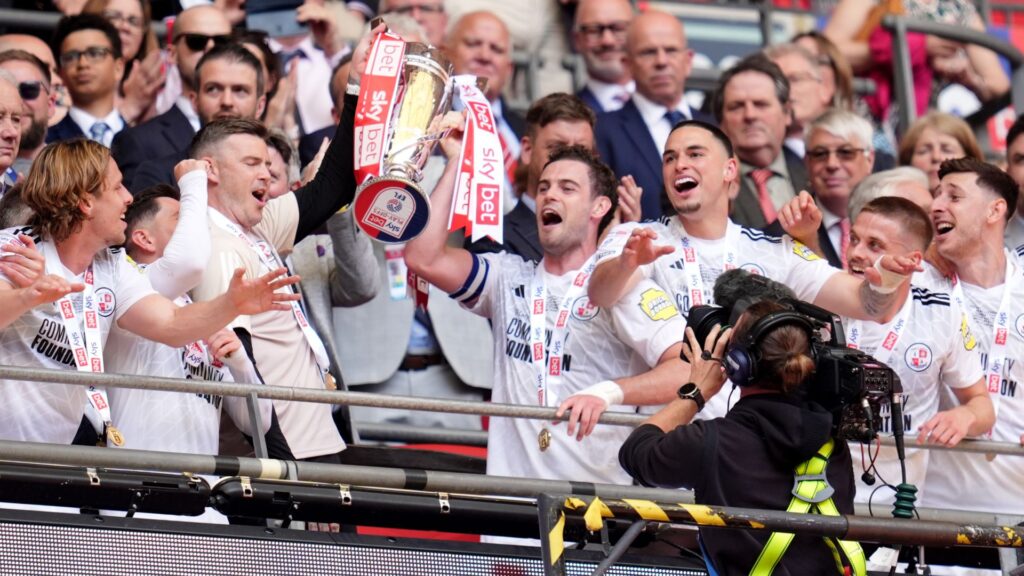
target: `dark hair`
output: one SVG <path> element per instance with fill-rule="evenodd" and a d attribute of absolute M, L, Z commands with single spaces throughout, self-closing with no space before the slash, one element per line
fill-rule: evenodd
<path fill-rule="evenodd" d="M 343 67 L 352 61 L 353 53 L 350 52 L 341 58 L 332 70 L 329 82 L 329 87 L 333 106 L 338 112 L 339 116 L 344 105 L 343 100 L 344 100 L 346 84 L 339 86 L 336 90 L 336 78 Z"/>
<path fill-rule="evenodd" d="M 25 62 L 33 66 L 39 70 L 43 79 L 44 85 L 47 87 L 51 86 L 51 74 L 49 68 L 43 61 L 33 54 L 21 49 L 11 49 L 0 52 L 0 64 L 13 61 L 18 61 Z"/>
<path fill-rule="evenodd" d="M 28 224 L 33 213 L 32 209 L 26 204 L 21 193 L 23 182 L 19 181 L 4 194 L 0 199 L 0 229 L 4 229 L 21 226 Z"/>
<path fill-rule="evenodd" d="M 598 232 L 599 236 L 610 223 L 613 218 L 618 205 L 618 186 L 619 182 L 614 173 L 597 155 L 585 147 L 578 145 L 556 147 L 551 153 L 545 168 L 556 161 L 571 160 L 581 162 L 588 166 L 592 197 L 603 196 L 609 198 L 612 205 L 599 224 Z"/>
<path fill-rule="evenodd" d="M 1018 116 L 1008 131 L 1005 139 L 1007 150 L 1011 146 L 1017 138 L 1024 134 L 1024 115 Z"/>
<path fill-rule="evenodd" d="M 971 158 L 948 159 L 942 162 L 938 173 L 940 180 L 948 174 L 963 173 L 973 173 L 977 175 L 976 184 L 980 187 L 989 191 L 1003 198 L 1007 202 L 1006 220 L 1009 221 L 1012 217 L 1016 208 L 1019 194 L 1019 188 L 1016 182 L 1005 172 L 992 164 Z"/>
<path fill-rule="evenodd" d="M 880 215 L 899 223 L 901 229 L 907 230 L 921 243 L 920 248 L 923 252 L 931 243 L 933 236 L 933 226 L 928 216 L 920 206 L 902 197 L 890 196 L 883 196 L 874 199 L 863 206 L 858 214 L 871 213 Z"/>
<path fill-rule="evenodd" d="M 815 370 L 815 363 L 811 356 L 811 343 L 809 335 L 805 329 L 794 324 L 783 324 L 762 335 L 756 345 L 759 355 L 756 385 L 763 388 L 774 389 L 786 394 L 793 394 Z M 748 340 L 751 329 L 761 320 L 770 314 L 790 310 L 786 307 L 772 300 L 762 300 L 750 306 L 741 316 L 737 322 L 730 342 L 744 342 Z"/>
<path fill-rule="evenodd" d="M 218 145 L 230 136 L 241 134 L 255 136 L 265 141 L 268 139 L 268 130 L 260 121 L 242 118 L 226 118 L 214 120 L 202 127 L 192 140 L 189 150 L 189 158 L 197 159 Z"/>
<path fill-rule="evenodd" d="M 717 120 L 721 121 L 724 107 L 724 94 L 726 86 L 736 75 L 746 72 L 755 72 L 768 76 L 774 84 L 776 96 L 781 105 L 785 106 L 789 101 L 790 86 L 788 80 L 780 68 L 763 53 L 759 52 L 744 58 L 721 75 L 716 89 L 712 98 L 712 109 Z"/>
<path fill-rule="evenodd" d="M 119 34 L 114 26 L 103 16 L 95 14 L 81 14 L 73 16 L 65 16 L 58 23 L 50 45 L 59 66 L 62 53 L 61 47 L 66 38 L 73 33 L 85 30 L 98 30 L 106 36 L 110 44 L 114 58 L 121 58 L 123 53 Z"/>
<path fill-rule="evenodd" d="M 218 60 L 222 60 L 232 63 L 244 64 L 254 69 L 256 73 L 257 85 L 257 96 L 264 95 L 265 81 L 261 63 L 251 52 L 240 43 L 232 42 L 220 45 L 215 45 L 201 57 L 196 66 L 195 73 L 197 92 L 201 87 L 201 70 L 207 62 Z"/>
<path fill-rule="evenodd" d="M 555 121 L 586 122 L 592 129 L 595 125 L 596 117 L 593 111 L 579 97 L 563 92 L 558 92 L 547 95 L 534 102 L 530 107 L 526 116 L 526 135 L 531 138 L 536 137 L 537 130 Z"/>
<path fill-rule="evenodd" d="M 268 130 L 266 141 L 267 145 L 275 149 L 281 156 L 285 165 L 289 166 L 294 153 L 294 149 L 286 136 L 278 130 Z"/>
<path fill-rule="evenodd" d="M 259 49 L 268 73 L 273 77 L 264 79 L 268 102 L 276 92 L 279 82 L 283 75 L 282 65 L 279 57 L 270 47 L 267 40 L 269 36 L 267 32 L 260 30 L 236 29 L 233 34 L 234 39 L 241 44 L 253 44 Z"/>
<path fill-rule="evenodd" d="M 176 201 L 180 201 L 180 193 L 177 188 L 165 183 L 160 183 L 146 188 L 134 196 L 133 202 L 129 206 L 125 213 L 126 229 L 126 238 L 124 246 L 129 253 L 133 252 L 132 233 L 150 220 L 159 212 L 159 205 L 156 201 L 160 198 L 169 198 Z"/>
<path fill-rule="evenodd" d="M 677 130 L 688 127 L 694 127 L 702 129 L 708 132 L 723 145 L 728 157 L 734 157 L 734 149 L 730 139 L 720 128 L 712 124 L 698 120 L 682 120 L 673 127 L 670 132 L 670 136 Z"/>

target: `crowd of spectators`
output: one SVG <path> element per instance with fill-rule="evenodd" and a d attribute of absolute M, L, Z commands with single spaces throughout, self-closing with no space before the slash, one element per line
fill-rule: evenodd
<path fill-rule="evenodd" d="M 966 121 L 933 108 L 938 88 L 959 83 L 984 103 L 1005 96 L 1010 82 L 997 56 L 985 49 L 915 33 L 910 37 L 918 120 L 900 127 L 892 83 L 892 35 L 878 24 L 884 14 L 903 14 L 982 29 L 977 10 L 967 0 L 839 1 L 825 26 L 744 56 L 725 70 L 699 110 L 686 95 L 694 60 L 683 18 L 618 0 L 524 2 L 534 12 L 517 16 L 518 3 L 385 0 L 377 2 L 307 0 L 294 14 L 307 32 L 279 38 L 245 27 L 245 14 L 231 0 L 168 7 L 145 0 L 56 1 L 63 16 L 51 37 L 0 34 L 0 362 L 14 365 L 234 381 L 318 389 L 347 388 L 385 394 L 537 404 L 571 412 L 569 424 L 397 410 L 264 401 L 264 430 L 254 430 L 236 402 L 204 395 L 93 389 L 0 381 L 0 438 L 208 453 L 247 453 L 234 436 L 264 434 L 272 457 L 343 463 L 357 421 L 491 431 L 487 467 L 493 475 L 630 483 L 615 456 L 626 432 L 595 423 L 605 409 L 651 413 L 675 399 L 690 370 L 680 356 L 689 309 L 710 299 L 715 278 L 733 267 L 768 276 L 845 319 L 850 343 L 886 361 L 902 378 L 907 429 L 920 443 L 954 446 L 967 436 L 1024 444 L 1024 281 L 1024 222 L 1017 188 L 1024 185 L 1024 121 L 1009 130 L 1005 163 L 991 165 Z M 444 117 L 450 132 L 422 170 L 421 186 L 434 195 L 428 231 L 405 246 L 371 242 L 354 219 L 353 127 L 359 82 L 371 36 L 365 24 L 378 13 L 404 39 L 440 46 L 457 73 L 483 77 L 504 159 L 504 240 L 470 240 L 446 228 L 458 166 L 460 114 Z M 930 507 L 1024 514 L 1024 459 L 921 449 L 909 454 L 909 475 Z M 581 88 L 545 92 L 522 113 L 510 104 L 514 48 L 534 47 L 538 28 L 577 51 L 587 73 Z M 873 447 L 849 473 L 872 471 L 888 486 L 899 482 L 894 453 Z M 729 410 L 729 391 L 706 390 L 696 419 L 723 417 Z M 154 13 L 173 15 L 165 47 L 152 32 Z M 430 282 L 426 305 L 415 306 L 410 277 Z M 892 496 L 860 484 L 857 498 L 878 503 Z M 875 81 L 872 94 L 855 94 L 855 76 Z"/>

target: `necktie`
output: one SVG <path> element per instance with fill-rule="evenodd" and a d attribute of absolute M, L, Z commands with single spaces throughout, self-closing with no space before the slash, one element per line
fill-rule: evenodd
<path fill-rule="evenodd" d="M 110 128 L 105 122 L 100 121 L 93 124 L 90 129 L 90 139 L 105 146 L 107 145 L 105 137 Z"/>
<path fill-rule="evenodd" d="M 840 257 L 845 270 L 847 267 L 847 255 L 849 246 L 850 228 L 850 223 L 849 218 L 843 218 L 839 223 L 841 236 L 840 241 Z"/>
<path fill-rule="evenodd" d="M 687 119 L 683 113 L 678 110 L 671 109 L 666 112 L 665 117 L 670 123 L 673 128 L 680 122 Z"/>
<path fill-rule="evenodd" d="M 515 174 L 518 164 L 517 160 L 512 154 L 507 144 L 503 131 L 499 128 L 497 131 L 499 137 L 499 141 L 502 148 L 504 165 L 507 177 L 512 186 L 515 186 Z M 497 127 L 502 121 L 500 116 L 495 115 L 495 123 Z"/>
<path fill-rule="evenodd" d="M 617 103 L 621 105 L 625 104 L 630 98 L 630 94 L 627 90 L 623 89 L 622 90 L 613 95 L 612 99 Z"/>
<path fill-rule="evenodd" d="M 281 68 L 284 70 L 288 70 L 290 65 L 293 60 L 306 57 L 305 52 L 300 48 L 289 51 L 283 51 L 280 53 L 281 59 Z"/>
<path fill-rule="evenodd" d="M 767 186 L 767 181 L 774 175 L 771 169 L 755 169 L 750 172 L 750 175 L 756 185 L 758 198 L 758 202 L 767 224 L 774 222 L 777 218 L 777 214 Z"/>

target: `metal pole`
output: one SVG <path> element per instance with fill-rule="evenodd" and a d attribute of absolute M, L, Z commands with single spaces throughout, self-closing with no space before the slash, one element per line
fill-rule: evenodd
<path fill-rule="evenodd" d="M 426 443 L 457 444 L 483 447 L 487 445 L 488 435 L 486 431 L 478 430 L 443 428 L 427 428 L 403 424 L 385 423 L 387 424 L 356 421 L 355 424 L 362 439 L 374 441 L 388 441 L 410 443 Z"/>
<path fill-rule="evenodd" d="M 269 456 L 264 434 L 262 433 L 263 427 L 259 407 L 259 399 L 254 392 L 250 392 L 246 397 L 246 401 L 253 433 L 252 434 L 254 453 L 257 458 L 268 458 Z"/>
<path fill-rule="evenodd" d="M 606 558 L 599 564 L 592 574 L 592 576 L 603 576 L 611 566 L 621 558 L 646 526 L 646 522 L 641 520 L 636 520 L 630 526 L 608 554 Z"/>
<path fill-rule="evenodd" d="M 902 17 L 891 16 L 893 23 L 892 37 L 894 82 L 899 110 L 899 133 L 905 132 L 917 117 L 915 93 L 913 83 L 913 78 L 907 34 L 906 23 Z"/>
<path fill-rule="evenodd" d="M 758 8 L 759 16 L 759 26 L 762 38 L 762 46 L 766 47 L 772 44 L 773 34 L 773 21 L 772 16 L 773 10 L 773 6 L 771 2 L 762 2 Z"/>

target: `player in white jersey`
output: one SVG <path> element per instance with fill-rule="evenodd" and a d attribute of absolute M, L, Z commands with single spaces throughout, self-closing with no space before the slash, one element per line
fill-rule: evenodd
<path fill-rule="evenodd" d="M 186 292 L 200 281 L 209 259 L 209 231 L 207 225 L 206 162 L 185 159 L 175 167 L 180 193 L 169 185 L 155 185 L 136 196 L 126 215 L 128 227 L 125 248 L 130 258 L 158 292 L 184 307 L 192 302 Z M 222 403 L 238 427 L 252 436 L 245 399 L 205 394 L 133 389 L 109 389 L 112 418 L 124 436 L 126 448 L 217 455 Z M 225 328 L 202 342 L 191 343 L 183 348 L 174 348 L 133 335 L 114 326 L 110 334 L 106 351 L 107 368 L 113 372 L 176 378 L 191 378 L 217 381 L 259 383 L 258 378 L 237 337 Z M 272 403 L 266 400 L 260 402 L 263 427 L 270 425 Z"/>
<path fill-rule="evenodd" d="M 296 283 L 297 278 L 278 278 L 285 270 L 278 270 L 256 280 L 243 280 L 237 273 L 226 293 L 203 305 L 180 308 L 153 291 L 146 279 L 130 266 L 121 250 L 109 247 L 124 242 L 125 224 L 123 216 L 132 199 L 121 183 L 121 175 L 107 148 L 85 139 L 52 144 L 43 151 L 24 182 L 23 197 L 34 212 L 31 231 L 45 260 L 45 273 L 26 284 L 0 273 L 0 364 L 103 372 L 102 350 L 112 323 L 136 334 L 177 347 L 216 332 L 238 314 L 248 314 L 287 305 L 295 297 L 273 293 L 278 288 Z M 111 423 L 104 395 L 80 387 L 51 384 L 27 384 L 0 380 L 0 401 L 5 407 L 0 418 L 0 438 L 62 443 L 70 443 L 81 421 L 87 398 L 104 414 L 108 440 L 120 439 Z M 0 246 L 10 243 L 16 230 L 7 230 Z"/>
<path fill-rule="evenodd" d="M 969 323 L 969 338 L 976 340 L 987 389 L 995 409 L 996 420 L 989 438 L 994 441 L 1024 443 L 1024 393 L 1019 384 L 1024 378 L 1024 275 L 1018 262 L 1004 247 L 1004 229 L 1017 204 L 1018 187 L 1008 175 L 994 166 L 970 158 L 945 161 L 940 168 L 940 185 L 935 193 L 931 215 L 936 234 L 934 242 L 939 254 L 952 265 L 954 282 L 931 275 L 932 286 L 942 286 L 962 305 Z M 991 460 L 982 454 L 937 451 L 931 454 L 922 506 L 985 511 L 1018 515 L 1024 513 L 1024 457 L 998 456 Z M 943 399 L 944 405 L 951 401 L 947 394 Z"/>
<path fill-rule="evenodd" d="M 915 286 L 900 286 L 895 309 L 875 323 L 844 318 L 848 346 L 864 351 L 894 369 L 902 381 L 904 429 L 908 437 L 916 434 L 918 444 L 933 443 L 954 446 L 966 436 L 978 436 L 990 430 L 994 420 L 992 403 L 988 396 L 980 366 L 976 340 L 971 338 L 959 304 L 951 299 L 949 293 Z M 863 206 L 853 223 L 848 254 L 851 273 L 860 274 L 882 254 L 909 254 L 920 260 L 932 239 L 932 227 L 928 216 L 911 201 L 896 197 L 880 197 Z M 894 486 L 902 482 L 899 464 L 894 447 L 881 447 L 873 458 L 875 447 L 850 446 L 854 453 L 858 502 L 886 505 L 893 501 L 894 491 L 880 491 L 872 498 L 879 484 L 865 484 L 861 473 L 874 464 L 874 474 L 886 484 Z M 919 488 L 919 497 L 928 490 L 924 482 L 930 450 L 906 449 L 907 481 Z M 888 404 L 882 408 L 882 434 L 892 434 Z M 940 412 L 940 397 L 947 392 L 956 398 L 954 405 Z M 858 448 L 865 454 L 861 465 L 855 460 Z"/>
<path fill-rule="evenodd" d="M 611 220 L 616 198 L 614 173 L 583 147 L 567 147 L 554 152 L 543 171 L 537 193 L 537 218 L 543 258 L 539 265 L 505 253 L 481 256 L 445 245 L 446 227 L 457 170 L 458 146 L 444 142 L 450 162 L 432 197 L 432 216 L 427 231 L 407 245 L 406 256 L 410 269 L 477 313 L 490 318 L 494 326 L 496 367 L 493 399 L 498 402 L 559 407 L 559 414 L 571 409 L 571 420 L 565 432 L 550 422 L 521 419 L 492 418 L 489 437 L 487 471 L 491 475 L 550 478 L 623 484 L 631 481 L 616 461 L 616 452 L 630 430 L 619 426 L 593 426 L 598 415 L 610 405 L 623 405 L 620 410 L 635 410 L 634 405 L 667 403 L 689 372 L 679 358 L 683 323 L 667 294 L 649 282 L 638 285 L 619 305 L 599 310 L 589 304 L 584 290 L 592 265 L 599 230 Z"/>

